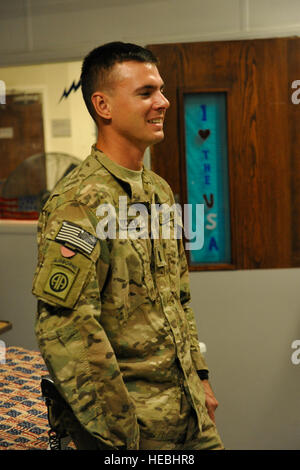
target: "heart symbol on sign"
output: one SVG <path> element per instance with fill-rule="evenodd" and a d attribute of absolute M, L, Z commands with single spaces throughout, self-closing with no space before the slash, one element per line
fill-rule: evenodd
<path fill-rule="evenodd" d="M 198 132 L 199 136 L 204 140 L 205 140 L 209 137 L 210 133 L 210 130 L 209 129 L 205 129 L 205 130 L 200 129 Z"/>

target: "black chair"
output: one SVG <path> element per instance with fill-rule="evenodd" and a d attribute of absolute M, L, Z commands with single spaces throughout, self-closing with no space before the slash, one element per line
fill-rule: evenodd
<path fill-rule="evenodd" d="M 49 450 L 65 450 L 72 439 L 65 428 L 63 423 L 62 416 L 67 412 L 72 412 L 71 408 L 58 391 L 53 381 L 49 378 L 44 377 L 41 381 L 41 387 L 42 395 L 45 399 L 47 408 L 48 420 L 50 428 L 48 432 L 49 438 Z"/>

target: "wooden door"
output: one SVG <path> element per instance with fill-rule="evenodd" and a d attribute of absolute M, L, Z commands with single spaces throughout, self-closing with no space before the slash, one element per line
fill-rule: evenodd
<path fill-rule="evenodd" d="M 5 180 L 20 163 L 27 158 L 33 155 L 44 153 L 44 138 L 42 108 L 42 103 L 41 94 L 15 94 L 6 96 L 6 104 L 0 104 L 0 180 Z"/>
<path fill-rule="evenodd" d="M 230 193 L 232 250 L 232 268 L 243 269 L 300 266 L 300 156 L 300 107 L 291 102 L 291 83 L 300 77 L 300 38 L 279 38 L 271 39 L 154 45 L 148 46 L 160 59 L 159 70 L 166 84 L 166 94 L 172 105 L 167 113 L 164 141 L 153 147 L 151 157 L 152 169 L 166 179 L 182 204 L 186 202 L 185 150 L 184 146 L 182 112 L 180 100 L 181 89 L 226 90 L 228 102 L 228 154 Z M 217 265 L 209 269 L 220 269 Z"/>

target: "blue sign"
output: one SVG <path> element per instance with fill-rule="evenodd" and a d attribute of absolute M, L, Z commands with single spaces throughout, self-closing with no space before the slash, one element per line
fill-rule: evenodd
<path fill-rule="evenodd" d="M 231 264 L 230 219 L 229 198 L 227 139 L 226 92 L 185 93 L 184 101 L 185 138 L 187 181 L 187 202 L 193 206 L 193 215 L 189 222 L 189 232 L 196 230 L 195 224 L 196 222 L 194 205 L 199 204 L 204 204 L 204 244 L 201 250 L 190 250 L 190 265 L 209 264 Z"/>

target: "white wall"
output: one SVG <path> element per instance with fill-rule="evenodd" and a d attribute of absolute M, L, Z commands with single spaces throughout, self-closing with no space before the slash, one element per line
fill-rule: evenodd
<path fill-rule="evenodd" d="M 31 295 L 32 281 L 36 265 L 37 257 L 36 235 L 37 227 L 37 223 L 33 221 L 24 222 L 0 221 L 0 296 L 0 318 L 4 320 L 9 320 L 13 326 L 11 330 L 1 335 L 1 340 L 5 341 L 8 346 L 19 346 L 30 349 L 38 350 L 34 332 L 34 323 L 36 311 L 36 299 Z"/>
<path fill-rule="evenodd" d="M 191 287 L 201 341 L 205 342 L 208 348 L 207 357 L 211 370 L 211 379 L 220 403 L 217 415 L 217 422 L 226 446 L 232 449 L 300 449 L 299 365 L 292 364 L 292 341 L 300 338 L 300 312 L 299 269 L 281 270 L 264 270 L 191 273 Z M 78 60 L 92 48 L 107 41 L 120 40 L 136 42 L 141 44 L 269 37 L 300 35 L 300 0 L 159 0 L 54 0 L 50 1 L 32 0 L 12 0 L 0 4 L 0 66 Z M 1 317 L 14 318 L 14 329 L 3 336 L 12 344 L 18 343 L 34 347 L 34 340 L 22 333 L 30 328 L 33 320 L 33 300 L 28 291 L 35 253 L 34 233 L 30 242 L 25 236 L 7 234 L 2 236 L 1 248 L 6 242 L 8 249 L 1 253 L 1 285 L 5 292 L 1 293 Z M 80 138 L 74 144 L 75 151 L 80 145 Z"/>
<path fill-rule="evenodd" d="M 300 30 L 300 9 L 298 0 L 123 0 L 11 0 L 7 3 L 3 0 L 0 3 L 0 65 L 26 64 L 80 59 L 92 48 L 107 41 L 120 40 L 136 42 L 141 44 L 248 38 L 270 37 L 286 35 L 298 35 Z"/>
<path fill-rule="evenodd" d="M 81 61 L 71 62 L 31 65 L 4 67 L 0 68 L 0 74 L 1 80 L 5 82 L 7 94 L 17 92 L 23 92 L 27 93 L 38 92 L 42 94 L 43 106 L 43 114 L 45 145 L 45 152 L 64 152 L 75 156 L 81 159 L 88 155 L 91 145 L 91 141 L 95 141 L 95 126 L 90 118 L 82 98 L 80 87 L 76 92 L 72 91 L 67 98 L 61 98 L 64 90 L 69 90 L 73 82 L 78 83 L 80 77 Z M 56 137 L 53 131 L 53 123 L 58 120 L 70 120 L 71 130 L 70 136 L 62 137 Z"/>
<path fill-rule="evenodd" d="M 299 407 L 300 385 L 299 375 L 300 365 L 293 364 L 291 359 L 293 352 L 300 363 L 300 346 L 296 350 L 291 347 L 294 340 L 300 339 L 300 320 L 299 269 L 275 269 L 212 273 L 212 272 L 193 273 L 191 277 L 194 310 L 197 314 L 198 329 L 201 335 L 201 339 L 207 346 L 206 358 L 211 369 L 211 381 L 220 405 L 216 414 L 218 426 L 227 446 L 232 449 L 300 449 L 300 411 Z"/>

